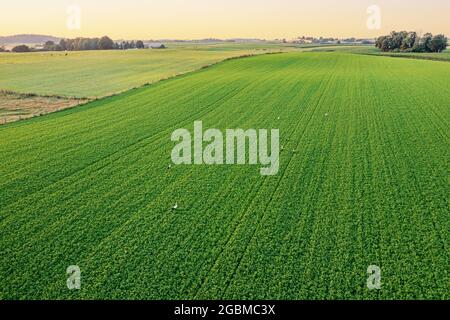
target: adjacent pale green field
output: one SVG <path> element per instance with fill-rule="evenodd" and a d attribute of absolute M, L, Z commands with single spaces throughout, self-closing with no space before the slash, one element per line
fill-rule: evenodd
<path fill-rule="evenodd" d="M 43 95 L 60 95 L 74 97 L 100 97 L 109 95 L 179 74 L 195 70 L 207 65 L 232 57 L 248 54 L 255 54 L 284 49 L 280 46 L 268 44 L 229 44 L 193 45 L 169 44 L 169 49 L 163 50 L 94 51 L 72 52 L 67 53 L 62 52 L 28 53 L 24 54 L 4 53 L 0 54 L 0 89 L 26 93 L 35 93 Z"/>
<path fill-rule="evenodd" d="M 409 58 L 422 59 L 435 60 L 450 61 L 450 50 L 445 50 L 445 51 L 438 53 L 389 53 L 377 52 L 377 54 L 382 55 L 396 57 L 402 57 Z"/>
<path fill-rule="evenodd" d="M 313 48 L 306 48 L 300 49 L 304 51 L 319 52 L 329 51 L 348 52 L 362 54 L 366 54 L 386 56 L 397 57 L 409 58 L 429 60 L 444 61 L 450 61 L 450 50 L 446 50 L 442 52 L 438 53 L 433 53 L 393 52 L 382 52 L 380 49 L 376 48 L 372 45 L 352 45 L 340 46 L 324 46 Z"/>
<path fill-rule="evenodd" d="M 208 69 L 61 112 L 0 127 L 0 299 L 46 298 L 69 299 L 216 299 L 449 299 L 449 232 L 448 179 L 450 99 L 450 63 L 338 53 L 289 53 L 228 61 Z M 174 130 L 183 127 L 191 129 L 195 120 L 203 120 L 205 128 L 280 128 L 283 149 L 279 175 L 261 178 L 258 166 L 178 166 L 168 169 L 172 147 L 170 136 Z M 82 290 L 75 292 L 66 289 L 66 267 L 77 264 L 82 270 Z M 382 270 L 382 291 L 369 291 L 366 286 L 368 265 L 379 265 Z M 170 210 L 177 201 L 180 209 Z"/>

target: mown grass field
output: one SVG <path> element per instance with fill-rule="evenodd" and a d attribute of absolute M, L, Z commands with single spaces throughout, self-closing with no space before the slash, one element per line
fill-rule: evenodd
<path fill-rule="evenodd" d="M 0 299 L 44 298 L 71 299 L 361 299 L 449 299 L 449 232 L 448 179 L 450 99 L 450 64 L 442 62 L 335 53 L 293 53 L 261 56 L 224 62 L 211 68 L 91 103 L 84 106 L 0 127 Z M 202 120 L 205 128 L 279 128 L 282 146 L 280 173 L 272 177 L 259 176 L 259 166 L 174 166 L 168 170 L 173 143 L 169 137 L 175 129 L 186 127 L 192 130 L 194 120 Z M 67 290 L 65 270 L 70 264 L 81 267 L 82 289 L 76 292 Z M 379 265 L 382 270 L 382 290 L 369 291 L 366 286 L 368 265 Z M 177 201 L 179 210 L 170 210 Z"/>
<path fill-rule="evenodd" d="M 271 51 L 288 50 L 280 46 L 269 44 L 232 44 L 186 45 L 173 43 L 169 45 L 169 49 L 161 50 L 156 49 L 117 51 L 93 51 L 71 52 L 44 52 L 19 54 L 11 53 L 0 53 L 0 89 L 15 91 L 21 93 L 33 93 L 43 95 L 58 95 L 81 98 L 103 97 L 160 80 L 169 77 L 199 69 L 204 66 L 229 58 L 249 54 L 259 54 Z"/>
<path fill-rule="evenodd" d="M 0 90 L 0 124 L 5 124 L 9 122 L 17 121 L 36 116 L 41 116 L 48 113 L 57 111 L 68 108 L 74 107 L 87 102 L 89 100 L 61 98 L 53 96 L 47 97 L 30 94 L 21 94 Z"/>

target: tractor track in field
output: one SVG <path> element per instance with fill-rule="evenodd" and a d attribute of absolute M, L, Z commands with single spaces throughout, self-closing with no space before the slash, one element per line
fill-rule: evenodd
<path fill-rule="evenodd" d="M 212 273 L 210 272 L 216 267 L 219 260 L 226 250 L 229 244 L 232 240 L 237 235 L 237 231 L 240 227 L 239 222 L 234 229 L 234 231 L 230 233 L 230 235 L 227 239 L 221 250 L 216 257 L 211 265 L 208 275 Z M 254 201 L 257 197 L 258 194 L 264 187 L 269 178 L 265 177 L 262 182 L 257 191 L 253 197 L 253 201 L 249 201 L 243 210 L 241 210 L 242 214 L 238 215 L 239 220 L 240 219 L 248 214 L 248 209 L 253 205 Z M 195 294 L 197 298 L 204 285 L 208 280 L 208 276 L 202 280 L 200 285 Z M 288 142 L 295 132 L 296 128 L 295 127 L 289 135 Z M 292 157 L 289 160 L 290 163 L 290 160 Z"/>
<path fill-rule="evenodd" d="M 259 230 L 261 224 L 268 210 L 269 205 L 272 203 L 274 195 L 277 193 L 278 189 L 286 174 L 293 158 L 294 158 L 300 144 L 301 138 L 306 131 L 306 129 L 313 118 L 316 112 L 317 112 L 325 94 L 325 89 L 320 95 L 316 104 L 313 108 L 313 112 L 304 126 L 304 130 L 300 135 L 294 149 L 296 152 L 292 154 L 287 163 L 282 173 L 279 178 L 275 187 L 264 208 L 263 213 L 259 219 L 256 226 L 239 259 L 234 270 L 229 278 L 227 285 L 224 289 L 221 299 L 223 299 L 226 294 L 231 282 L 240 266 L 242 261 L 248 250 L 249 246 L 252 242 L 255 236 Z M 297 126 L 289 136 L 289 140 L 292 138 L 302 122 L 299 121 Z M 328 90 L 328 85 L 330 82 L 331 77 L 329 77 L 325 83 L 324 87 Z M 261 186 L 261 191 L 263 188 Z M 320 91 L 320 88 L 317 90 Z"/>

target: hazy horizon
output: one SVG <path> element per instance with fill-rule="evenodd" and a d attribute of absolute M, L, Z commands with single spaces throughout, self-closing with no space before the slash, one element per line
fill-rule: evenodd
<path fill-rule="evenodd" d="M 450 24 L 445 14 L 450 11 L 450 0 L 431 0 L 425 3 L 418 0 L 342 0 L 321 0 L 316 2 L 288 0 L 248 0 L 244 2 L 235 0 L 220 1 L 210 0 L 149 0 L 98 0 L 94 2 L 86 0 L 43 0 L 38 2 L 29 0 L 7 0 L 2 9 L 3 15 L 0 24 L 3 36 L 22 34 L 36 34 L 67 38 L 109 36 L 115 39 L 167 39 L 188 40 L 212 38 L 223 39 L 237 38 L 278 39 L 292 39 L 302 35 L 341 38 L 353 37 L 360 38 L 373 38 L 394 30 L 410 30 L 450 35 Z M 367 22 L 374 13 L 367 9 L 375 4 L 380 10 L 380 28 L 369 28 Z M 68 20 L 77 15 L 76 7 L 80 9 L 79 27 L 72 28 L 68 27 Z"/>

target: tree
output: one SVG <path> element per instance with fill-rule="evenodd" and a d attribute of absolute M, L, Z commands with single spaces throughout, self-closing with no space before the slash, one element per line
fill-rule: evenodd
<path fill-rule="evenodd" d="M 45 42 L 43 49 L 45 51 L 54 51 L 55 49 L 55 43 L 52 41 L 49 41 Z"/>
<path fill-rule="evenodd" d="M 385 52 L 389 51 L 393 51 L 395 48 L 394 40 L 392 36 L 382 36 L 378 38 L 376 42 L 376 46 Z"/>
<path fill-rule="evenodd" d="M 15 47 L 11 50 L 14 52 L 18 53 L 29 52 L 31 51 L 29 47 L 25 45 L 20 45 Z"/>
<path fill-rule="evenodd" d="M 392 31 L 390 37 L 391 37 L 390 42 L 391 51 L 392 50 L 396 50 L 396 49 L 400 50 L 403 42 L 405 40 L 403 39 L 407 37 L 407 32 L 403 31 L 399 32 Z"/>
<path fill-rule="evenodd" d="M 428 46 L 431 52 L 441 52 L 447 48 L 448 43 L 446 36 L 445 36 L 441 34 L 435 36 L 429 41 Z"/>
<path fill-rule="evenodd" d="M 381 36 L 376 39 L 375 46 L 383 51 L 386 51 L 383 49 L 384 45 L 384 44 L 386 40 L 387 36 Z"/>
<path fill-rule="evenodd" d="M 432 39 L 432 35 L 431 33 L 427 33 L 422 37 L 420 39 L 418 48 L 419 52 L 429 52 L 430 50 L 429 46 Z"/>
<path fill-rule="evenodd" d="M 100 39 L 96 38 L 91 38 L 93 39 L 86 39 L 86 44 L 87 50 L 99 50 L 100 46 Z M 112 47 L 109 49 L 113 49 L 113 45 Z"/>
<path fill-rule="evenodd" d="M 66 40 L 62 39 L 61 38 L 59 45 L 63 51 L 67 50 L 67 44 Z"/>
<path fill-rule="evenodd" d="M 136 42 L 136 48 L 139 49 L 144 49 L 145 47 L 143 41 L 139 40 Z"/>
<path fill-rule="evenodd" d="M 406 51 L 411 51 L 413 48 L 417 40 L 417 33 L 415 32 L 408 32 L 404 38 L 401 46 L 401 50 Z"/>
<path fill-rule="evenodd" d="M 114 45 L 114 43 L 109 37 L 105 36 L 99 40 L 99 49 L 102 50 L 108 50 L 113 49 Z"/>

